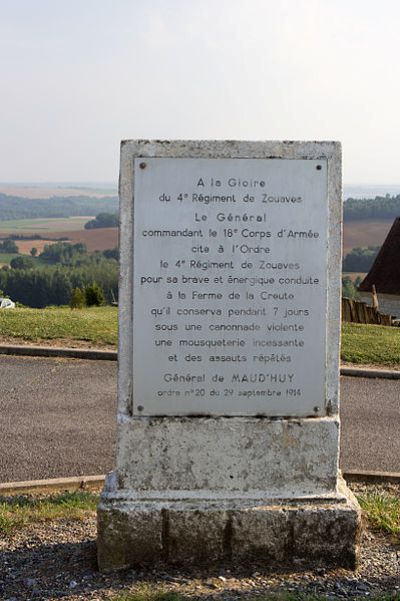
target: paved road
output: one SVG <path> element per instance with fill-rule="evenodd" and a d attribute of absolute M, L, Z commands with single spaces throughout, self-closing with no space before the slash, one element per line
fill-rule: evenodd
<path fill-rule="evenodd" d="M 115 451 L 116 381 L 116 362 L 34 358 L 0 356 L 0 405 L 1 425 L 0 448 L 0 478 L 2 482 L 105 473 L 113 468 Z M 342 378 L 342 451 L 341 466 L 343 470 L 350 469 L 388 471 L 400 471 L 400 381 Z"/>
<path fill-rule="evenodd" d="M 15 481 L 106 473 L 112 468 L 114 460 L 116 424 L 116 361 L 90 361 L 0 356 L 0 413 L 1 417 L 0 454 L 0 481 Z"/>
<path fill-rule="evenodd" d="M 350 470 L 400 472 L 400 380 L 375 379 L 352 377 L 343 377 L 341 381 L 341 421 L 342 427 L 341 466 L 343 471 Z"/>

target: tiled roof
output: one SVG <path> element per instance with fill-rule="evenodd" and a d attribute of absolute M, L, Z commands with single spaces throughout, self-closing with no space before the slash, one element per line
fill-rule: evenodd
<path fill-rule="evenodd" d="M 396 294 L 400 294 L 400 216 L 395 220 L 369 272 L 359 287 L 359 291 L 372 292 L 372 286 L 375 285 L 377 293 Z"/>

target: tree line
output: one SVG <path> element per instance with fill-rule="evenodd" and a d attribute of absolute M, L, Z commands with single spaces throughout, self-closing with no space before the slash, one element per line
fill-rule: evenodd
<path fill-rule="evenodd" d="M 86 229 L 92 229 L 114 227 L 118 227 L 118 213 L 101 213 L 96 216 L 96 218 L 87 222 L 84 227 Z"/>
<path fill-rule="evenodd" d="M 15 301 L 28 306 L 39 308 L 51 305 L 65 305 L 70 303 L 74 290 L 79 289 L 83 291 L 89 287 L 98 286 L 106 302 L 110 303 L 118 299 L 118 249 L 88 254 L 84 244 L 71 244 L 60 242 L 53 245 L 46 245 L 39 258 L 17 257 L 12 260 L 12 268 L 0 268 L 0 289 Z"/>
<path fill-rule="evenodd" d="M 2 221 L 22 219 L 43 218 L 62 218 L 76 216 L 95 215 L 102 212 L 115 213 L 118 209 L 118 196 L 109 196 L 101 198 L 86 196 L 85 195 L 69 197 L 54 197 L 39 199 L 33 199 L 9 195 L 0 193 L 0 215 Z"/>
<path fill-rule="evenodd" d="M 56 196 L 48 198 L 36 199 L 21 197 L 0 193 L 0 215 L 2 221 L 21 219 L 44 218 L 63 218 L 73 216 L 97 215 L 95 223 L 87 227 L 112 227 L 118 224 L 116 213 L 118 209 L 118 196 L 110 196 L 99 198 L 85 195 L 73 196 Z M 400 215 L 400 195 L 392 196 L 388 194 L 384 196 L 377 196 L 373 199 L 369 198 L 348 198 L 344 203 L 344 217 L 345 221 L 352 220 L 379 218 L 394 218 Z M 100 215 L 112 215 L 112 225 L 102 225 Z M 106 217 L 109 223 L 110 217 Z"/>
<path fill-rule="evenodd" d="M 10 238 L 6 238 L 2 243 L 0 240 L 0 253 L 8 253 L 6 254 L 18 253 L 18 247 L 15 242 L 15 241 Z"/>
<path fill-rule="evenodd" d="M 345 272 L 368 272 L 372 266 L 375 259 L 380 249 L 380 246 L 369 246 L 366 248 L 355 248 L 350 251 L 345 257 L 343 261 L 342 270 Z"/>
<path fill-rule="evenodd" d="M 349 198 L 344 202 L 343 213 L 344 221 L 379 218 L 389 218 L 393 219 L 400 216 L 400 195 L 392 196 L 387 194 L 384 196 L 377 196 L 373 199 L 363 198 L 361 199 Z"/>

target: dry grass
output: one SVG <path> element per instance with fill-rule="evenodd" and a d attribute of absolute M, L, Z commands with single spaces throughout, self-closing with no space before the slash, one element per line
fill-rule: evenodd
<path fill-rule="evenodd" d="M 39 255 L 43 250 L 45 245 L 51 245 L 56 243 L 56 241 L 51 239 L 47 240 L 39 239 L 41 240 L 15 240 L 18 247 L 19 253 L 25 255 L 30 255 L 31 248 L 36 248 Z"/>
<path fill-rule="evenodd" d="M 22 528 L 32 523 L 51 521 L 57 519 L 65 518 L 71 520 L 80 520 L 96 509 L 98 502 L 98 495 L 87 492 L 64 492 L 66 493 L 41 498 L 29 495 L 14 497 L 0 498 L 0 535 L 10 536 L 18 529 Z"/>
<path fill-rule="evenodd" d="M 382 245 L 390 229 L 393 222 L 392 218 L 388 219 L 365 220 L 355 221 L 348 221 L 344 223 L 343 232 L 343 241 L 344 255 L 351 251 L 354 248 L 360 247 L 365 248 L 369 246 L 378 246 Z"/>
<path fill-rule="evenodd" d="M 118 228 L 97 228 L 99 229 L 85 230 L 85 229 L 70 231 L 66 231 L 61 235 L 68 237 L 68 240 L 74 243 L 81 242 L 85 244 L 89 252 L 92 252 L 98 250 L 100 251 L 113 248 L 118 245 Z M 45 234 L 51 238 L 60 236 L 60 232 L 50 232 L 50 231 Z"/>
<path fill-rule="evenodd" d="M 398 536 L 400 535 L 400 497 L 389 493 L 367 493 L 358 496 L 359 503 L 366 515 L 370 524 L 374 527 L 378 529 L 389 533 Z"/>

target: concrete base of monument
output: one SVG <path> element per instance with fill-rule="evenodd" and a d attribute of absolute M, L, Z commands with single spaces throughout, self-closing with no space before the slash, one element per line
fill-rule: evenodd
<path fill-rule="evenodd" d="M 301 560 L 309 564 L 316 561 L 319 565 L 355 568 L 357 563 L 359 542 L 361 531 L 361 513 L 356 499 L 341 480 L 337 494 L 295 499 L 266 499 L 258 500 L 246 498 L 173 500 L 161 499 L 140 499 L 106 488 L 98 509 L 98 562 L 100 570 L 107 571 L 143 565 L 154 565 L 162 563 L 189 564 L 209 564 L 222 561 L 237 563 L 250 560 L 285 563 Z"/>

